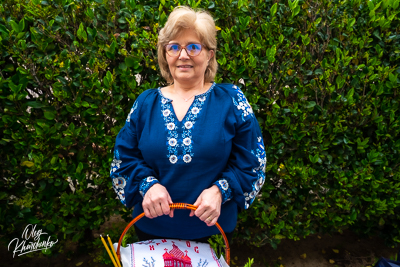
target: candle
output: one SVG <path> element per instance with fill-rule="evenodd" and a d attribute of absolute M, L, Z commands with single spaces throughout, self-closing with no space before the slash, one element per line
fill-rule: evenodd
<path fill-rule="evenodd" d="M 119 261 L 115 251 L 111 240 L 109 236 L 110 235 L 107 235 L 108 241 L 110 245 L 114 256 L 117 263 L 118 267 L 121 267 L 120 261 Z"/>
<path fill-rule="evenodd" d="M 109 255 L 112 260 L 114 267 L 118 267 L 118 266 L 115 261 L 112 254 L 111 253 L 103 237 L 100 235 L 102 242 L 106 249 Z"/>

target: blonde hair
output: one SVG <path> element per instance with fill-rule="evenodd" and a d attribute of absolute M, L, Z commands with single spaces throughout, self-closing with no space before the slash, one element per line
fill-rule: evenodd
<path fill-rule="evenodd" d="M 208 12 L 201 10 L 196 11 L 187 6 L 177 6 L 171 13 L 166 23 L 159 33 L 157 49 L 159 67 L 160 65 L 161 75 L 167 80 L 168 84 L 173 82 L 173 78 L 170 72 L 166 58 L 165 45 L 169 43 L 171 40 L 179 35 L 183 29 L 193 29 L 207 49 L 214 51 L 214 55 L 210 60 L 204 75 L 204 82 L 213 82 L 218 66 L 216 59 L 216 50 L 217 46 L 216 31 L 214 20 Z"/>

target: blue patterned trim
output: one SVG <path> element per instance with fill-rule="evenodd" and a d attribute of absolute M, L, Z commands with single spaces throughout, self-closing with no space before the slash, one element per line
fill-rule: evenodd
<path fill-rule="evenodd" d="M 138 102 L 136 101 L 135 101 L 130 111 L 130 112 L 127 117 L 126 122 L 130 122 L 130 118 L 134 111 L 136 110 L 138 106 Z"/>
<path fill-rule="evenodd" d="M 213 83 L 207 92 L 196 96 L 195 97 L 191 106 L 186 115 L 182 125 L 183 132 L 182 133 L 181 138 L 179 138 L 177 130 L 177 126 L 180 122 L 175 119 L 173 113 L 173 107 L 170 100 L 162 95 L 161 88 L 157 89 L 161 97 L 161 112 L 164 119 L 165 125 L 165 130 L 168 132 L 167 137 L 167 144 L 168 151 L 167 158 L 169 159 L 170 163 L 174 164 L 181 160 L 186 163 L 190 163 L 192 161 L 194 154 L 193 154 L 192 131 L 197 118 L 207 98 L 208 94 L 214 87 L 216 83 Z M 182 147 L 182 155 L 179 155 L 178 150 L 179 147 Z"/>
<path fill-rule="evenodd" d="M 142 179 L 141 183 L 140 181 L 139 192 L 141 194 L 142 198 L 150 188 L 150 187 L 159 182 L 156 178 L 152 176 L 148 176 L 147 178 Z"/>
<path fill-rule="evenodd" d="M 262 137 L 258 137 L 257 140 L 257 147 L 255 150 L 251 150 L 251 153 L 257 157 L 259 164 L 259 166 L 255 167 L 252 171 L 257 174 L 257 179 L 252 185 L 252 189 L 253 189 L 250 193 L 246 192 L 244 193 L 245 201 L 245 209 L 249 209 L 248 208 L 252 203 L 259 192 L 260 192 L 265 180 L 266 155 Z"/>
<path fill-rule="evenodd" d="M 128 181 L 128 177 L 120 175 L 121 174 L 116 173 L 112 173 L 112 180 L 113 188 L 121 202 L 122 202 L 122 204 L 126 206 L 124 189 L 126 185 L 126 181 Z"/>
<path fill-rule="evenodd" d="M 194 155 L 193 151 L 192 136 L 192 131 L 195 125 L 196 120 L 205 102 L 207 97 L 207 93 L 211 90 L 214 85 L 214 83 L 207 92 L 203 94 L 196 96 L 192 104 L 190 109 L 185 117 L 185 120 L 182 126 L 183 131 L 182 134 L 183 143 L 182 141 L 183 153 L 183 161 L 186 163 L 190 163 Z"/>
<path fill-rule="evenodd" d="M 245 96 L 243 92 L 235 85 L 233 85 L 233 87 L 237 92 L 238 99 L 232 98 L 234 104 L 237 108 L 238 110 L 242 110 L 242 112 L 241 117 L 244 122 L 248 116 L 253 117 L 254 115 L 252 108 Z"/>
<path fill-rule="evenodd" d="M 122 163 L 122 160 L 120 160 L 119 151 L 115 149 L 114 151 L 114 155 L 113 160 L 111 164 L 110 175 L 111 175 L 115 172 L 120 168 L 120 164 Z"/>
<path fill-rule="evenodd" d="M 222 204 L 223 204 L 228 201 L 231 200 L 232 196 L 232 192 L 229 186 L 229 184 L 226 179 L 221 179 L 217 181 L 214 184 L 218 186 L 219 190 L 221 191 L 222 197 Z"/>
<path fill-rule="evenodd" d="M 174 117 L 173 114 L 173 108 L 170 100 L 162 96 L 161 92 L 161 88 L 158 88 L 159 92 L 161 96 L 161 115 L 164 119 L 165 125 L 165 130 L 168 132 L 167 137 L 167 144 L 168 152 L 167 156 L 171 164 L 173 164 L 177 163 L 178 159 L 178 146 L 179 148 L 178 140 L 177 125 L 176 127 L 177 122 Z"/>

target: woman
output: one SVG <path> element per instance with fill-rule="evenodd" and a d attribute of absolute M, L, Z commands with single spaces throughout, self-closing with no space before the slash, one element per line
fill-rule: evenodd
<path fill-rule="evenodd" d="M 210 15 L 203 11 L 196 12 L 187 7 L 177 7 L 170 15 L 164 27 L 160 32 L 158 42 L 158 59 L 162 75 L 170 85 L 162 88 L 147 90 L 138 97 L 127 118 L 125 125 L 117 136 L 111 172 L 114 188 L 123 204 L 129 207 L 134 206 L 133 217 L 144 211 L 146 217 L 135 224 L 136 230 L 140 240 L 159 238 L 174 238 L 203 241 L 207 240 L 209 236 L 219 233 L 217 227 L 212 227 L 217 221 L 230 238 L 236 225 L 238 208 L 247 209 L 253 201 L 263 185 L 266 160 L 261 132 L 258 123 L 248 102 L 238 87 L 230 84 L 217 84 L 213 82 L 217 70 L 216 51 L 216 33 L 214 21 Z M 197 211 L 170 210 L 169 204 L 179 202 L 191 203 L 198 207 Z"/>

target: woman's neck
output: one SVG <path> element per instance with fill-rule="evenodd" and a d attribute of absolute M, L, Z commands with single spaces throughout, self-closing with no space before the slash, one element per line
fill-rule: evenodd
<path fill-rule="evenodd" d="M 184 97 L 201 94 L 207 91 L 210 86 L 210 84 L 208 83 L 204 83 L 204 79 L 200 81 L 195 83 L 191 82 L 192 83 L 181 83 L 177 81 L 174 81 L 170 88 L 171 88 L 171 93 L 179 95 L 183 97 Z"/>

